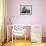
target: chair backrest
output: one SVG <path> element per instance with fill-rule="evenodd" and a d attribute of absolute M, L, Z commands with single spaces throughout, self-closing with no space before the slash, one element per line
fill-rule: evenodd
<path fill-rule="evenodd" d="M 24 31 L 25 32 L 23 28 L 23 26 L 19 25 L 14 25 L 13 30 L 12 29 L 13 33 L 12 31 L 13 35 L 17 36 L 21 36 L 24 35 Z"/>

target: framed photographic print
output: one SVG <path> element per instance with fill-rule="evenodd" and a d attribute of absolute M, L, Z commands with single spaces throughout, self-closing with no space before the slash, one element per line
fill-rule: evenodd
<path fill-rule="evenodd" d="M 32 15 L 32 5 L 20 5 L 20 15 Z"/>

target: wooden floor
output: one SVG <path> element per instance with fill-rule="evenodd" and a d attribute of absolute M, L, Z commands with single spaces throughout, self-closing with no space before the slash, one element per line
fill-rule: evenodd
<path fill-rule="evenodd" d="M 11 41 L 7 43 L 6 43 L 2 46 L 31 46 L 31 42 L 29 41 L 20 40 L 16 40 L 16 41 L 11 42 L 13 41 Z"/>
<path fill-rule="evenodd" d="M 18 40 L 14 41 L 16 40 L 12 41 L 14 42 L 10 41 L 9 42 L 4 44 L 3 46 L 46 46 L 46 43 L 31 43 L 30 41 Z"/>

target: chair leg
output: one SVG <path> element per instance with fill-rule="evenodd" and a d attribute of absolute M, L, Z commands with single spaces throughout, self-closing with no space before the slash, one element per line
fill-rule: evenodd
<path fill-rule="evenodd" d="M 5 44 L 2 42 L 1 46 L 3 46 Z"/>
<path fill-rule="evenodd" d="M 26 41 L 26 30 L 25 32 L 25 43 Z"/>
<path fill-rule="evenodd" d="M 16 35 L 15 37 L 15 43 L 16 41 Z"/>

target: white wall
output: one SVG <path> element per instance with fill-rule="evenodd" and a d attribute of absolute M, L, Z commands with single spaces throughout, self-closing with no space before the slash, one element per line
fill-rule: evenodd
<path fill-rule="evenodd" d="M 8 17 L 7 16 L 8 20 L 8 24 L 11 24 L 9 18 L 8 19 L 9 16 L 12 22 L 13 25 L 13 23 L 16 24 L 38 24 L 42 25 L 43 29 L 42 28 L 43 32 L 43 36 L 46 36 L 46 32 L 45 34 L 46 30 L 46 29 L 43 28 L 46 27 L 46 0 L 7 0 L 7 9 L 8 7 L 7 11 L 7 15 Z M 28 15 L 20 15 L 20 5 L 32 5 L 32 15 L 26 16 Z"/>

